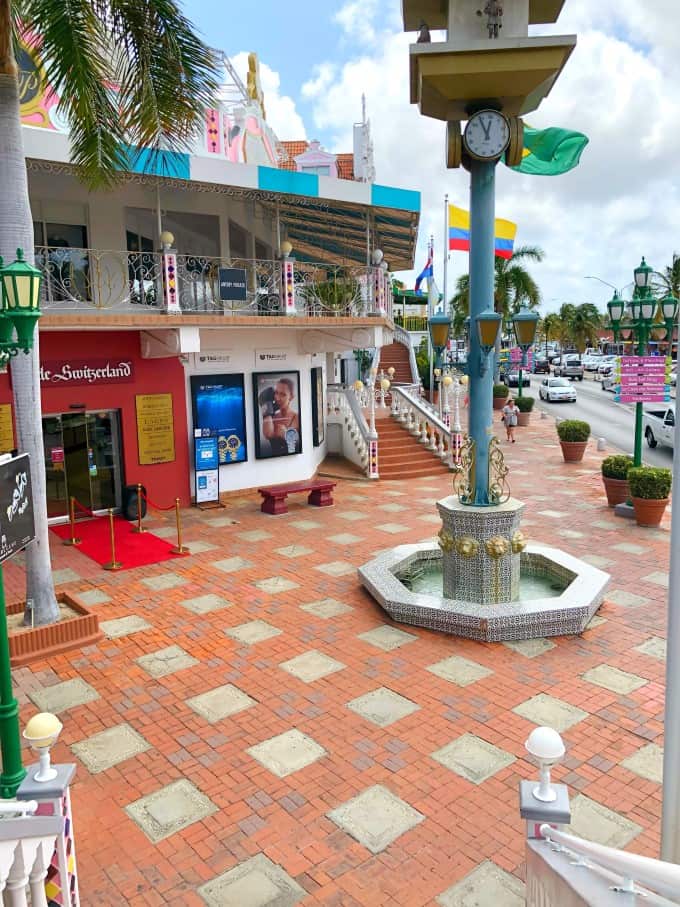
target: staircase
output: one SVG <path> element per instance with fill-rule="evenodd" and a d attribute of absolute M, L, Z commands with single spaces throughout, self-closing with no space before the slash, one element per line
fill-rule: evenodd
<path fill-rule="evenodd" d="M 427 449 L 398 422 L 390 418 L 380 418 L 376 424 L 379 437 L 379 479 L 395 480 L 449 474 L 450 470 L 433 451 Z"/>
<path fill-rule="evenodd" d="M 381 348 L 379 366 L 385 373 L 390 367 L 394 367 L 395 371 L 393 379 L 394 383 L 407 384 L 412 384 L 414 380 L 412 376 L 411 371 L 408 349 L 402 343 L 394 342 Z"/>

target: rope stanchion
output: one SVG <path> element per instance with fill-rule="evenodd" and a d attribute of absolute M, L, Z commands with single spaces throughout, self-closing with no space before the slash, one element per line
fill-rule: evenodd
<path fill-rule="evenodd" d="M 180 511 L 180 499 L 176 497 L 175 502 L 176 521 L 177 535 L 177 545 L 171 549 L 171 553 L 178 555 L 187 555 L 191 552 L 188 548 L 183 546 L 182 541 L 182 531 Z"/>
<path fill-rule="evenodd" d="M 104 569 L 112 571 L 118 570 L 122 566 L 122 562 L 116 560 L 115 549 L 114 517 L 113 509 L 109 508 L 108 512 L 110 528 L 111 562 L 103 565 Z"/>
<path fill-rule="evenodd" d="M 133 532 L 139 533 L 143 533 L 147 531 L 142 525 L 142 487 L 139 482 L 137 485 L 137 526 L 133 528 Z"/>
<path fill-rule="evenodd" d="M 76 546 L 80 544 L 82 540 L 75 535 L 75 510 L 76 498 L 71 495 L 69 503 L 70 538 L 64 539 L 63 544 L 70 546 Z"/>

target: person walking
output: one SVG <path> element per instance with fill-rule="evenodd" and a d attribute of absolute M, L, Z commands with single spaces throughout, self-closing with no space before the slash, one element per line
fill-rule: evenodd
<path fill-rule="evenodd" d="M 508 442 L 515 443 L 516 440 L 514 434 L 518 419 L 519 410 L 512 397 L 510 397 L 503 408 L 502 421 L 504 422 L 506 430 L 506 438 Z"/>

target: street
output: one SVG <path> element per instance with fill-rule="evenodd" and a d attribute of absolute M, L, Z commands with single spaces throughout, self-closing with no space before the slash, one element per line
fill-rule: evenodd
<path fill-rule="evenodd" d="M 593 441 L 603 436 L 614 453 L 621 451 L 632 455 L 634 443 L 634 405 L 615 403 L 613 393 L 603 391 L 599 382 L 587 377 L 582 381 L 575 381 L 577 403 L 549 403 L 539 399 L 539 385 L 546 376 L 542 375 L 531 375 L 531 396 L 535 396 L 535 406 L 560 419 L 583 419 L 590 424 Z M 672 468 L 672 448 L 660 446 L 652 450 L 643 439 L 643 461 L 645 465 Z"/>

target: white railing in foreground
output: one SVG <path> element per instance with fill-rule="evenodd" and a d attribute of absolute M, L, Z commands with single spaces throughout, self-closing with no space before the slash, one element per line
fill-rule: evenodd
<path fill-rule="evenodd" d="M 557 830 L 547 824 L 543 824 L 540 830 L 545 839 L 558 845 L 581 859 L 577 865 L 582 868 L 590 863 L 595 864 L 591 869 L 603 868 L 619 877 L 621 882 L 617 889 L 623 893 L 634 893 L 636 881 L 652 891 L 675 901 L 680 897 L 680 866 L 651 858 L 637 855 L 588 841 L 562 831 Z"/>
<path fill-rule="evenodd" d="M 449 465 L 454 465 L 458 447 L 452 433 L 429 403 L 419 396 L 419 387 L 415 385 L 396 385 L 390 388 L 392 399 L 391 413 L 412 435 Z"/>
<path fill-rule="evenodd" d="M 9 801 L 1 803 L 0 834 L 0 887 L 6 907 L 28 907 L 27 894 L 29 890 L 31 907 L 48 907 L 45 886 L 45 881 L 55 847 L 57 836 L 63 831 L 64 819 L 60 816 L 31 816 L 39 806 L 36 801 L 13 802 Z M 14 814 L 14 819 L 8 816 Z"/>

